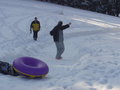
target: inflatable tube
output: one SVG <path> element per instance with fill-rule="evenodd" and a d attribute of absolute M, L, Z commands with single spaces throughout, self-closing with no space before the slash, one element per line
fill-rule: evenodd
<path fill-rule="evenodd" d="M 34 77 L 32 78 L 37 77 L 42 77 L 48 74 L 49 70 L 49 69 L 46 63 L 38 59 L 30 57 L 22 57 L 15 59 L 13 62 L 13 67 L 15 70 L 15 71 L 24 76 L 30 77 Z"/>

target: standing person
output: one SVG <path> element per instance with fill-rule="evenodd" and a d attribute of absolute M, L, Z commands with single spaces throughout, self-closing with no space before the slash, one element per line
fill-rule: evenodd
<path fill-rule="evenodd" d="M 64 41 L 63 43 L 64 39 L 63 34 L 63 30 L 69 27 L 70 27 L 71 23 L 65 25 L 64 26 L 62 21 L 61 21 L 59 21 L 57 25 L 54 27 L 52 31 L 50 31 L 50 35 L 53 36 L 53 39 L 56 45 L 57 50 L 56 59 L 62 59 L 62 57 L 61 56 L 64 51 Z"/>
<path fill-rule="evenodd" d="M 38 32 L 40 31 L 40 23 L 37 18 L 36 16 L 34 22 L 33 20 L 30 26 L 30 32 L 31 34 L 33 29 L 33 39 L 36 40 L 37 40 L 38 36 Z"/>

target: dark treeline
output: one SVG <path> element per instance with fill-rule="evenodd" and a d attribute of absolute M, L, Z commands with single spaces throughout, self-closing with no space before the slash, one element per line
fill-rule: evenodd
<path fill-rule="evenodd" d="M 39 1 L 43 1 L 59 4 L 69 6 L 76 8 L 85 9 L 83 10 L 88 10 L 96 12 L 110 15 L 115 16 L 117 16 L 118 18 L 120 11 L 120 0 L 41 0 Z"/>

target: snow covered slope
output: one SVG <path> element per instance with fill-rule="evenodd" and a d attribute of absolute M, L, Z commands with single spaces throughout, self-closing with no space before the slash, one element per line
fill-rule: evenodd
<path fill-rule="evenodd" d="M 42 60 L 48 64 L 50 71 L 47 76 L 43 79 L 29 79 L 22 77 L 15 77 L 7 75 L 0 74 L 0 79 L 1 83 L 0 86 L 0 90 L 120 90 L 120 32 L 120 18 L 101 14 L 94 12 L 86 11 L 69 7 L 56 5 L 54 4 L 32 0 L 0 0 L 0 60 L 8 62 L 12 64 L 13 60 L 18 57 L 29 56 L 37 58 Z M 61 20 L 66 24 L 72 22 L 71 27 L 64 31 L 65 41 L 65 51 L 63 54 L 63 60 L 55 60 L 56 48 L 52 38 L 49 34 L 49 31 L 56 25 L 59 20 Z M 32 34 L 30 34 L 30 24 L 34 17 L 38 17 L 41 23 L 41 30 L 39 33 L 39 37 L 37 42 L 32 39 Z"/>

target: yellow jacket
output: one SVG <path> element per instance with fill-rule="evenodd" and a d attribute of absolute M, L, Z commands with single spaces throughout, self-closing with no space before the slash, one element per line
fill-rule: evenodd
<path fill-rule="evenodd" d="M 40 22 L 38 21 L 35 22 L 34 20 L 31 24 L 31 29 L 32 27 L 33 31 L 39 31 L 40 29 Z"/>

